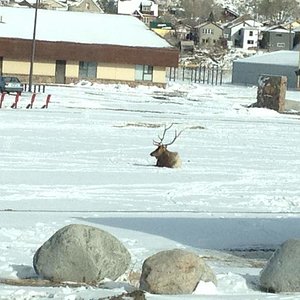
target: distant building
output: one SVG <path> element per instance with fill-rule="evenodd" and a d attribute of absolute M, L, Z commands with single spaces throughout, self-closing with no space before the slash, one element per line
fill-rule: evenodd
<path fill-rule="evenodd" d="M 46 10 L 38 9 L 35 59 L 33 73 L 33 82 L 38 83 L 69 83 L 84 79 L 96 82 L 121 82 L 130 84 L 165 85 L 166 81 L 166 68 L 171 67 L 177 67 L 179 52 L 162 38 L 157 35 L 144 24 L 132 16 L 100 14 L 96 14 L 77 12 Z M 28 26 L 20 26 L 20 24 L 30 24 L 34 19 L 35 9 L 2 7 L 1 9 L 2 23 L 0 23 L 0 75 L 17 75 L 24 82 L 28 81 L 30 65 L 32 44 L 32 28 Z"/>
<path fill-rule="evenodd" d="M 218 25 L 214 22 L 208 21 L 206 22 L 194 27 L 196 31 L 198 44 L 201 47 L 211 47 L 220 44 L 220 41 L 223 36 L 223 29 Z"/>
<path fill-rule="evenodd" d="M 89 12 L 98 13 L 104 13 L 102 9 L 99 5 L 97 1 L 91 0 L 83 0 L 79 1 L 69 1 L 67 2 L 68 10 L 71 11 Z M 50 0 L 46 0 L 48 1 Z"/>
<path fill-rule="evenodd" d="M 131 15 L 138 11 L 141 13 L 152 15 L 156 17 L 158 16 L 158 4 L 153 0 L 118 0 L 118 14 L 122 14 Z"/>
<path fill-rule="evenodd" d="M 158 17 L 158 4 L 153 0 L 118 0 L 118 14 L 121 14 L 132 15 L 136 17 L 142 21 L 148 26 L 150 26 L 150 23 Z"/>
<path fill-rule="evenodd" d="M 259 43 L 260 28 L 262 27 L 262 24 L 254 20 L 248 15 L 244 15 L 229 22 L 223 25 L 224 33 L 224 37 L 227 41 L 228 48 L 235 47 L 246 49 L 257 48 Z"/>
<path fill-rule="evenodd" d="M 276 25 L 262 29 L 262 33 L 261 48 L 266 49 L 269 51 L 286 50 L 291 50 L 293 47 L 294 35 L 295 35 L 293 31 L 287 29 L 283 26 L 279 25 Z"/>
<path fill-rule="evenodd" d="M 232 81 L 233 84 L 248 85 L 257 85 L 258 83 L 259 76 L 264 74 L 268 75 L 287 76 L 287 82 L 288 88 L 297 88 L 297 77 L 295 72 L 298 70 L 299 62 L 299 51 L 274 51 L 276 52 L 267 53 L 260 55 L 256 55 L 246 58 L 237 60 L 233 62 Z"/>

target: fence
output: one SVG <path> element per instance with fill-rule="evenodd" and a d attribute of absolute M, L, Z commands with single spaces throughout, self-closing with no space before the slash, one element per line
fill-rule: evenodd
<path fill-rule="evenodd" d="M 195 83 L 199 83 L 215 85 L 222 85 L 223 81 L 223 69 L 216 65 L 207 66 L 205 65 L 201 65 L 197 67 L 188 67 L 170 68 L 169 71 L 169 81 L 174 81 L 178 80 L 194 82 Z"/>
<path fill-rule="evenodd" d="M 45 93 L 46 85 L 44 84 L 34 84 L 32 85 L 33 91 L 34 93 L 39 92 Z M 25 91 L 29 91 L 29 84 L 25 83 L 23 86 L 24 90 Z"/>

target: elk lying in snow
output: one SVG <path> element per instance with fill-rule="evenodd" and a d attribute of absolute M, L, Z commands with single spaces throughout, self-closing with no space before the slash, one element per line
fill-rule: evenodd
<path fill-rule="evenodd" d="M 159 142 L 153 140 L 153 144 L 158 147 L 155 150 L 149 154 L 157 159 L 156 166 L 160 167 L 177 168 L 181 166 L 181 160 L 177 152 L 172 152 L 167 150 L 167 146 L 172 145 L 182 132 L 181 130 L 178 134 L 176 130 L 175 131 L 175 136 L 173 140 L 169 143 L 165 144 L 164 145 L 163 140 L 167 131 L 167 130 L 171 128 L 173 124 L 172 123 L 169 127 L 165 127 L 162 137 L 158 136 L 160 140 Z"/>

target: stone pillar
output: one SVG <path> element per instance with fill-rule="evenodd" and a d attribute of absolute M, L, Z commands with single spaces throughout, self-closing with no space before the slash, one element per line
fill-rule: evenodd
<path fill-rule="evenodd" d="M 275 110 L 282 113 L 285 109 L 285 98 L 287 86 L 287 77 L 285 76 L 261 75 L 259 78 L 258 85 L 257 96 L 257 100 L 256 107 L 263 107 Z"/>

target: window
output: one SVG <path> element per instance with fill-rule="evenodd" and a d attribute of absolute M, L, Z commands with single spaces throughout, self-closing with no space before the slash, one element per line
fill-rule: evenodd
<path fill-rule="evenodd" d="M 136 65 L 135 70 L 135 80 L 138 81 L 152 81 L 153 77 L 153 66 L 147 65 Z"/>
<path fill-rule="evenodd" d="M 253 46 L 254 42 L 253 40 L 252 40 L 247 40 L 247 44 L 252 44 Z"/>
<path fill-rule="evenodd" d="M 249 36 L 253 36 L 254 32 L 253 34 L 253 31 L 249 31 Z"/>
<path fill-rule="evenodd" d="M 213 29 L 207 28 L 203 28 L 202 31 L 203 34 L 213 34 Z"/>
<path fill-rule="evenodd" d="M 277 43 L 277 47 L 280 48 L 284 48 L 285 47 L 285 43 Z"/>
<path fill-rule="evenodd" d="M 97 63 L 95 62 L 88 62 L 80 61 L 79 64 L 79 78 L 96 78 L 97 68 Z"/>
<path fill-rule="evenodd" d="M 147 5 L 142 5 L 142 12 L 146 13 L 150 13 L 151 11 L 151 6 Z"/>

